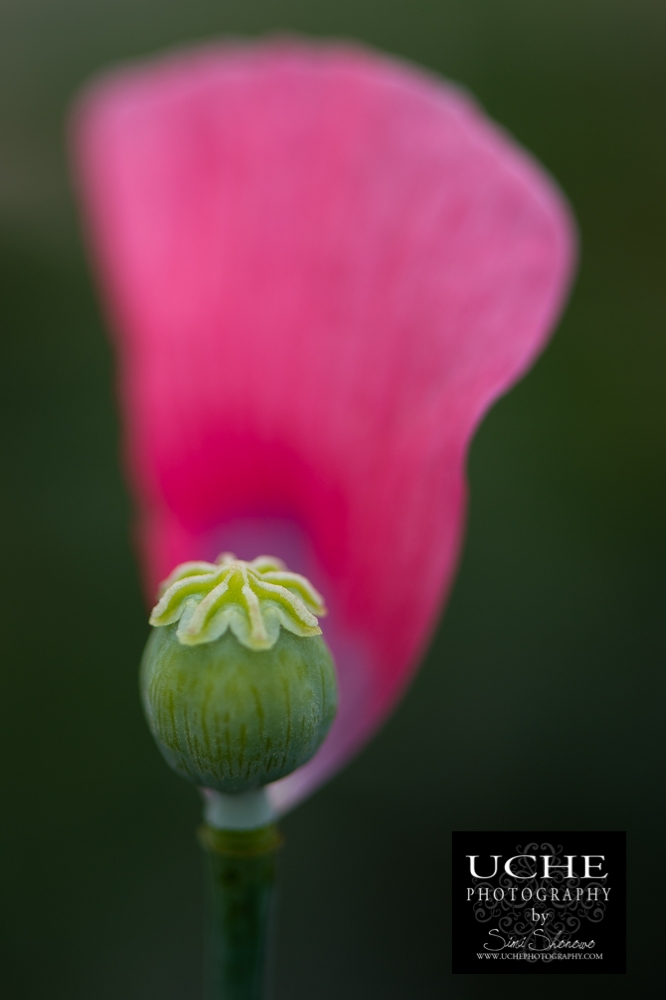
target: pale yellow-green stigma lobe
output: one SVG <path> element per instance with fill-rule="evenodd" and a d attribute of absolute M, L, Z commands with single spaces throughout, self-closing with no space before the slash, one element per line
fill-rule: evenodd
<path fill-rule="evenodd" d="M 150 617 L 150 625 L 165 626 L 178 622 L 177 637 L 181 644 L 191 646 L 215 641 L 229 629 L 240 643 L 252 650 L 268 650 L 276 644 L 282 627 L 300 637 L 309 637 L 321 634 L 317 618 L 326 614 L 323 598 L 304 576 L 288 571 L 283 562 L 277 558 L 261 556 L 250 562 L 237 559 L 230 553 L 222 553 L 214 563 L 197 561 L 183 563 L 175 569 L 160 587 L 160 598 Z"/>

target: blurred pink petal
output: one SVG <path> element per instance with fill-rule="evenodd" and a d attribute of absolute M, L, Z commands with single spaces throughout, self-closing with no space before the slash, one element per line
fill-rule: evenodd
<path fill-rule="evenodd" d="M 248 559 L 266 550 L 312 576 L 332 609 L 324 630 L 337 656 L 342 707 L 328 741 L 310 764 L 273 786 L 274 800 L 285 809 L 336 771 L 370 735 L 398 699 L 437 622 L 460 548 L 465 502 L 464 462 L 471 434 L 487 407 L 522 374 L 542 347 L 566 293 L 573 255 L 572 225 L 561 196 L 538 166 L 482 114 L 466 94 L 411 67 L 352 46 L 273 42 L 255 45 L 208 47 L 121 71 L 91 89 L 78 110 L 75 140 L 90 237 L 118 345 L 128 467 L 140 514 L 138 534 L 150 593 L 178 561 L 213 557 L 225 547 Z"/>

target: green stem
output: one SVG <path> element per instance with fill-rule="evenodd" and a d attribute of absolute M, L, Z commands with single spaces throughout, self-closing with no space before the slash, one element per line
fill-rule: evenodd
<path fill-rule="evenodd" d="M 282 842 L 278 828 L 273 824 L 252 830 L 221 830 L 205 825 L 199 829 L 199 838 L 206 854 L 209 879 L 209 924 L 207 945 L 205 994 L 206 1000 L 263 1000 L 266 995 L 266 966 L 271 908 L 277 854 Z"/>

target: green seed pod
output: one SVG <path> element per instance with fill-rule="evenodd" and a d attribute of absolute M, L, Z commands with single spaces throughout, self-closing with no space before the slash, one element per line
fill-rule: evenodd
<path fill-rule="evenodd" d="M 163 594 L 150 619 L 155 628 L 149 639 L 141 666 L 141 691 L 149 726 L 164 757 L 175 771 L 200 786 L 227 793 L 248 791 L 279 779 L 305 763 L 319 748 L 334 718 L 337 705 L 336 670 L 314 614 L 325 614 L 322 599 L 305 578 L 288 572 L 279 560 L 261 557 L 248 564 L 224 553 L 216 563 L 186 563 L 176 569 L 162 586 Z"/>

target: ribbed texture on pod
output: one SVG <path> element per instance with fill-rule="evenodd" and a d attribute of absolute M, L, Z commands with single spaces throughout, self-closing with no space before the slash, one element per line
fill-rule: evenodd
<path fill-rule="evenodd" d="M 253 652 L 228 632 L 214 642 L 188 647 L 178 641 L 175 624 L 155 629 L 149 638 L 141 666 L 141 691 L 149 726 L 165 759 L 176 772 L 198 785 L 224 792 L 239 792 L 261 786 L 285 776 L 309 760 L 321 744 L 333 720 L 337 705 L 335 669 L 328 649 L 321 636 L 302 638 L 283 630 L 271 650 Z"/>

